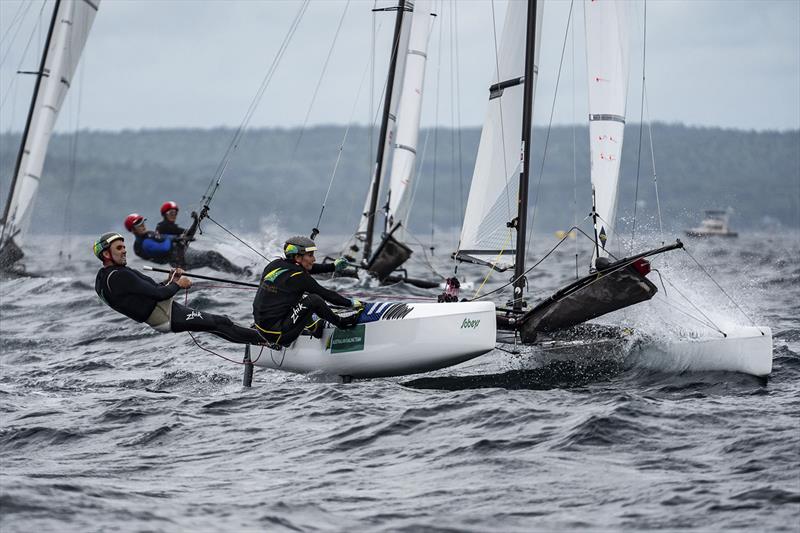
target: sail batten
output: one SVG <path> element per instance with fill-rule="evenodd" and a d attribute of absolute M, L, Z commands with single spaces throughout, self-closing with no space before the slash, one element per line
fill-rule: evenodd
<path fill-rule="evenodd" d="M 507 9 L 493 82 L 489 88 L 489 102 L 481 136 L 460 239 L 459 250 L 470 250 L 469 255 L 483 260 L 494 259 L 506 266 L 512 262 L 517 240 L 515 225 L 518 216 L 520 185 L 519 180 L 524 152 L 520 142 L 523 126 L 523 101 L 526 82 L 525 73 L 526 52 L 533 53 L 533 74 L 531 82 L 535 88 L 538 69 L 539 44 L 541 38 L 542 2 L 511 2 Z M 531 51 L 526 50 L 526 43 L 529 5 L 536 5 L 535 42 Z"/>

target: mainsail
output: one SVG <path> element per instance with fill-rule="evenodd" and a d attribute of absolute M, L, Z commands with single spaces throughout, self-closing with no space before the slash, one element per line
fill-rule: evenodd
<path fill-rule="evenodd" d="M 523 101 L 525 84 L 530 80 L 524 80 L 528 12 L 529 2 L 509 2 L 499 49 L 496 53 L 496 75 L 490 88 L 489 103 L 483 127 L 462 229 L 457 257 L 463 260 L 506 266 L 513 260 L 517 239 L 514 222 L 519 216 L 519 176 L 522 171 L 523 155 L 520 142 L 523 125 Z M 539 60 L 543 2 L 536 2 L 535 44 L 533 48 L 534 79 L 530 81 L 535 89 Z"/>
<path fill-rule="evenodd" d="M 429 0 L 419 0 L 415 3 L 408 48 L 406 52 L 405 70 L 397 117 L 397 132 L 392 161 L 388 192 L 387 228 L 392 229 L 398 222 L 406 226 L 408 217 L 411 186 L 416 166 L 416 159 L 422 103 L 428 44 L 432 26 L 430 4 Z"/>
<path fill-rule="evenodd" d="M 406 55 L 403 51 L 407 50 L 411 29 L 411 17 L 406 16 L 406 11 L 413 10 L 413 3 L 401 0 L 397 8 L 398 12 L 396 20 L 385 98 L 378 153 L 364 207 L 356 235 L 357 238 L 364 241 L 364 261 L 368 261 L 371 251 L 377 200 L 391 152 L 396 124 L 397 109 L 399 105 Z"/>
<path fill-rule="evenodd" d="M 612 234 L 616 210 L 619 172 L 625 122 L 628 75 L 628 42 L 625 30 L 625 0 L 604 0 L 585 3 L 586 41 L 589 95 L 589 118 L 591 177 L 594 200 L 594 223 L 598 245 L 595 249 L 593 259 L 607 256 L 606 245 Z"/>
<path fill-rule="evenodd" d="M 3 216 L 0 237 L 0 266 L 8 266 L 22 257 L 21 239 L 29 224 L 31 207 L 37 191 L 49 142 L 60 110 L 70 85 L 101 0 L 56 0 L 46 44 L 40 65 L 26 125 L 23 135 L 8 198 Z"/>

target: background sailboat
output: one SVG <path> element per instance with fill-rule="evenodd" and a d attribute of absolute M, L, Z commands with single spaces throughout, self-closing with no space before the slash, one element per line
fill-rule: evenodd
<path fill-rule="evenodd" d="M 36 81 L 7 199 L 0 225 L 0 269 L 7 270 L 16 264 L 24 255 L 22 248 L 25 233 L 29 225 L 30 215 L 39 185 L 49 142 L 61 108 L 71 83 L 101 0 L 56 0 L 54 6 L 39 68 L 35 73 Z"/>
<path fill-rule="evenodd" d="M 407 225 L 413 188 L 412 183 L 415 172 L 428 46 L 433 22 L 430 2 L 426 0 L 409 1 L 401 0 L 398 5 L 394 39 L 386 90 L 377 157 L 363 212 L 355 238 L 362 243 L 362 266 L 382 281 L 403 280 L 421 287 L 432 288 L 440 285 L 436 282 L 392 275 L 414 252 L 405 244 L 404 229 Z M 373 250 L 379 203 L 386 167 L 391 160 L 388 184 L 385 188 L 384 227 L 377 247 Z M 358 252 L 357 244 L 350 250 Z"/>

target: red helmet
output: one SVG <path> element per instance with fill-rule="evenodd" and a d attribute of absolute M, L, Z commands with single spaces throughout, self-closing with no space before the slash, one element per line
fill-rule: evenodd
<path fill-rule="evenodd" d="M 173 201 L 166 201 L 168 202 L 163 203 L 160 209 L 162 216 L 166 214 L 166 212 L 172 209 L 179 210 L 179 207 L 177 203 Z"/>
<path fill-rule="evenodd" d="M 146 219 L 142 216 L 137 213 L 132 213 L 125 218 L 124 223 L 125 228 L 129 231 L 133 232 L 134 227 L 139 225 L 143 223 Z"/>

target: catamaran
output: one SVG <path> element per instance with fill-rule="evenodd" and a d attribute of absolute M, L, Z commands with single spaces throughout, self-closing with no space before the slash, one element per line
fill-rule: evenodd
<path fill-rule="evenodd" d="M 474 263 L 502 272 L 513 268 L 513 294 L 506 307 L 498 309 L 498 328 L 513 333 L 513 340 L 528 344 L 551 342 L 547 337 L 590 320 L 653 298 L 659 290 L 647 277 L 651 270 L 649 258 L 684 247 L 680 240 L 672 244 L 618 258 L 611 255 L 608 244 L 613 239 L 620 159 L 623 142 L 628 71 L 628 45 L 624 20 L 628 1 L 610 0 L 585 2 L 587 59 L 589 88 L 589 120 L 592 196 L 591 210 L 593 254 L 588 273 L 529 308 L 524 296 L 528 273 L 538 265 L 526 269 L 528 187 L 531 174 L 532 112 L 539 61 L 543 8 L 544 1 L 509 2 L 499 51 L 495 76 L 489 90 L 489 105 L 482 132 L 458 249 L 454 256 L 458 261 Z M 772 365 L 772 340 L 770 327 L 750 326 L 715 327 L 712 337 L 657 343 L 663 354 L 674 354 L 682 370 L 727 370 L 768 376 Z"/>

